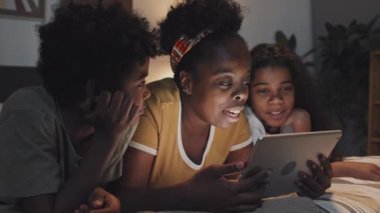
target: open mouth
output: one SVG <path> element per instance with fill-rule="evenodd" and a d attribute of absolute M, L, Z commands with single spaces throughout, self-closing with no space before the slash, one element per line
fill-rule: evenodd
<path fill-rule="evenodd" d="M 239 117 L 241 111 L 237 110 L 224 110 L 223 112 L 224 114 L 235 118 L 238 117 Z"/>
<path fill-rule="evenodd" d="M 245 107 L 237 107 L 230 108 L 223 110 L 223 114 L 227 116 L 227 118 L 231 119 L 234 123 L 237 119 L 238 120 L 239 117 L 244 108 Z"/>
<path fill-rule="evenodd" d="M 268 113 L 268 115 L 274 119 L 280 119 L 284 118 L 285 114 L 285 111 L 283 110 L 281 111 L 273 111 Z"/>

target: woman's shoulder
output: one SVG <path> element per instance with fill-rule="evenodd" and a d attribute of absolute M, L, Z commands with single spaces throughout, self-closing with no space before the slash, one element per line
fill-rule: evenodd
<path fill-rule="evenodd" d="M 300 108 L 294 108 L 292 112 L 289 117 L 289 118 L 293 118 L 295 120 L 293 121 L 302 120 L 309 120 L 310 122 L 310 116 L 309 112 L 304 109 Z"/>
<path fill-rule="evenodd" d="M 300 108 L 294 108 L 290 115 L 282 129 L 287 129 L 285 128 L 284 127 L 290 127 L 292 128 L 292 132 L 306 132 L 311 131 L 311 120 L 309 112 L 304 109 Z"/>

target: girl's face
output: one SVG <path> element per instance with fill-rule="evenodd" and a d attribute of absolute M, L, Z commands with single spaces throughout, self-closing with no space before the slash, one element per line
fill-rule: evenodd
<path fill-rule="evenodd" d="M 294 106 L 295 94 L 293 80 L 289 70 L 283 67 L 270 67 L 272 66 L 259 69 L 255 72 L 250 88 L 250 99 L 253 110 L 260 120 L 262 120 L 265 126 L 272 128 L 278 128 L 284 125 Z"/>
<path fill-rule="evenodd" d="M 248 96 L 248 86 L 250 78 L 249 70 L 251 61 L 249 51 L 245 43 L 240 39 L 235 38 L 213 49 L 212 57 L 206 62 L 199 62 L 195 67 L 196 73 L 189 77 L 190 93 L 192 94 L 184 96 L 186 108 L 190 110 L 191 116 L 195 119 L 209 125 L 209 123 L 218 127 L 225 128 L 238 121 Z"/>

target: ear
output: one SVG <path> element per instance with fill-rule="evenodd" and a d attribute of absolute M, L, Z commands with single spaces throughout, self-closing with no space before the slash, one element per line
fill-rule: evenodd
<path fill-rule="evenodd" d="M 186 71 L 180 71 L 180 82 L 181 86 L 180 90 L 186 94 L 189 95 L 192 93 L 193 78 L 192 78 L 191 74 Z"/>

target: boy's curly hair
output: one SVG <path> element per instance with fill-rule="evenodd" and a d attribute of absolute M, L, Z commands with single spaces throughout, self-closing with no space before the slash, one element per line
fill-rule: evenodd
<path fill-rule="evenodd" d="M 147 20 L 125 10 L 118 4 L 113 4 L 107 7 L 103 6 L 101 0 L 97 6 L 70 3 L 55 10 L 55 16 L 54 20 L 47 24 L 39 27 L 40 42 L 40 56 L 37 69 L 42 77 L 44 86 L 53 97 L 61 104 L 69 105 L 77 103 L 83 99 L 87 81 L 93 79 L 107 90 L 113 91 L 119 89 L 122 80 L 127 76 L 130 69 L 137 64 L 143 64 L 148 57 L 154 57 L 157 51 L 155 39 L 149 28 Z"/>
<path fill-rule="evenodd" d="M 171 51 L 176 41 L 183 35 L 193 38 L 202 31 L 208 28 L 212 28 L 214 31 L 203 39 L 186 54 L 178 65 L 176 70 L 186 70 L 191 72 L 194 68 L 195 62 L 201 62 L 210 59 L 210 56 L 214 47 L 222 45 L 226 41 L 233 38 L 238 38 L 243 40 L 237 33 L 240 28 L 242 21 L 241 6 L 232 0 L 188 0 L 171 7 L 165 19 L 159 24 L 160 28 L 160 39 L 161 51 L 165 54 L 170 54 Z M 177 84 L 178 82 L 178 72 L 174 71 Z"/>
<path fill-rule="evenodd" d="M 312 126 L 312 131 L 326 130 L 331 128 L 321 104 L 319 94 L 316 92 L 313 80 L 299 56 L 287 47 L 277 44 L 268 44 L 264 43 L 256 46 L 251 50 L 251 56 L 252 60 L 251 67 L 251 78 L 254 79 L 255 73 L 257 70 L 268 67 L 282 67 L 289 70 L 292 77 L 295 89 L 295 107 L 304 109 L 310 113 Z"/>

